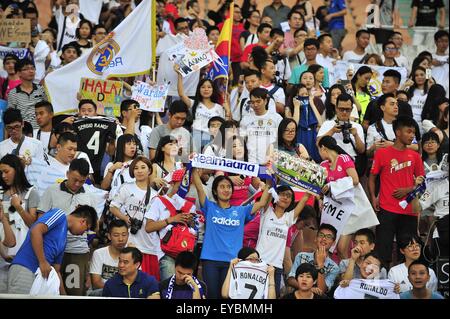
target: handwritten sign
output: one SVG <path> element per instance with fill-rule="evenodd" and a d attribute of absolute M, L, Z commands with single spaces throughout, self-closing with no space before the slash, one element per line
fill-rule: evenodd
<path fill-rule="evenodd" d="M 180 66 L 180 74 L 184 77 L 192 73 L 200 70 L 201 68 L 218 59 L 219 57 L 215 51 L 213 46 L 210 45 L 208 39 L 204 30 L 200 28 L 196 28 L 191 35 L 182 42 L 168 50 L 169 60 Z"/>
<path fill-rule="evenodd" d="M 150 84 L 140 81 L 138 81 L 132 88 L 132 99 L 136 100 L 140 104 L 140 109 L 151 112 L 164 112 L 164 107 L 168 93 L 169 88 L 167 84 L 156 85 L 152 86 Z"/>
<path fill-rule="evenodd" d="M 82 99 L 90 99 L 97 103 L 97 113 L 102 115 L 111 116 L 120 116 L 120 106 L 122 99 L 123 83 L 119 81 L 103 80 L 88 78 L 82 78 L 80 84 L 80 92 Z"/>
<path fill-rule="evenodd" d="M 27 43 L 31 42 L 31 28 L 29 19 L 0 19 L 0 42 L 4 43 L 9 42 L 23 42 Z"/>

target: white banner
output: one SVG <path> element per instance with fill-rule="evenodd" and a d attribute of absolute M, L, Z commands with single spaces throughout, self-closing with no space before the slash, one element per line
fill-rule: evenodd
<path fill-rule="evenodd" d="M 240 174 L 247 176 L 251 176 L 255 177 L 258 176 L 259 169 L 259 165 L 257 164 L 240 161 L 231 159 L 212 156 L 208 156 L 203 154 L 196 154 L 191 158 L 192 167 L 208 169 L 213 170 L 217 170 L 231 173 Z"/>
<path fill-rule="evenodd" d="M 75 111 L 78 104 L 77 95 L 81 78 L 107 79 L 113 77 L 128 77 L 148 73 L 152 65 L 152 28 L 155 21 L 151 22 L 152 12 L 152 0 L 143 0 L 121 23 L 98 44 L 93 48 L 89 50 L 82 56 L 73 62 L 49 74 L 45 79 L 45 84 L 48 96 L 53 105 L 54 113 L 66 113 Z"/>
<path fill-rule="evenodd" d="M 215 51 L 214 46 L 210 45 L 205 32 L 202 28 L 196 28 L 191 35 L 182 42 L 175 46 L 167 50 L 170 61 L 180 66 L 180 74 L 184 77 L 192 73 L 200 70 L 201 68 L 218 59 L 219 57 Z"/>
<path fill-rule="evenodd" d="M 340 236 L 348 220 L 355 209 L 355 203 L 350 199 L 345 198 L 338 201 L 335 200 L 330 197 L 325 196 L 323 202 L 323 207 L 321 217 L 321 224 L 324 223 L 329 224 L 335 227 L 337 231 L 336 239 L 333 245 L 330 249 L 331 254 L 333 252 L 338 242 Z"/>
<path fill-rule="evenodd" d="M 169 88 L 168 84 L 157 84 L 152 86 L 149 84 L 141 81 L 137 81 L 132 87 L 132 99 L 136 100 L 140 104 L 140 109 L 151 112 L 164 112 L 164 107 L 168 93 Z"/>
<path fill-rule="evenodd" d="M 346 80 L 347 78 L 346 73 L 352 64 L 355 72 L 362 66 L 369 66 L 372 70 L 373 74 L 368 86 L 370 93 L 374 96 L 378 96 L 382 95 L 381 85 L 383 77 L 383 73 L 388 70 L 391 69 L 398 71 L 401 75 L 401 85 L 405 82 L 408 76 L 408 72 L 406 68 L 402 67 L 388 67 L 384 66 L 370 65 L 350 63 L 346 61 L 337 61 L 334 70 L 334 75 L 336 80 Z"/>
<path fill-rule="evenodd" d="M 334 299 L 400 299 L 400 296 L 394 292 L 395 284 L 389 280 L 358 279 L 354 279 L 350 281 L 350 285 L 344 288 L 339 286 L 336 290 L 334 294 Z"/>

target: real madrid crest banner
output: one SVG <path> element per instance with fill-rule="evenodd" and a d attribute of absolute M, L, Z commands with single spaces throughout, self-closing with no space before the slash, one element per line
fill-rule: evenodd
<path fill-rule="evenodd" d="M 356 72 L 361 66 L 369 66 L 372 70 L 372 77 L 369 82 L 369 90 L 372 96 L 382 96 L 381 85 L 382 81 L 384 72 L 390 69 L 393 69 L 397 71 L 401 74 L 401 85 L 406 81 L 408 73 L 406 68 L 402 67 L 390 67 L 374 65 L 358 64 L 352 63 L 345 61 L 337 61 L 335 67 L 334 71 L 336 80 L 340 79 L 343 80 L 347 79 L 346 75 L 347 71 L 352 64 Z"/>
<path fill-rule="evenodd" d="M 71 63 L 49 74 L 45 79 L 45 87 L 50 100 L 56 113 L 64 113 L 76 111 L 78 105 L 77 94 L 81 78 L 107 79 L 114 77 L 127 77 L 149 73 L 153 60 L 153 40 L 153 32 L 155 21 L 152 21 L 153 13 L 153 0 L 143 0 L 124 20 L 99 43 L 94 47 L 86 52 L 79 58 Z"/>

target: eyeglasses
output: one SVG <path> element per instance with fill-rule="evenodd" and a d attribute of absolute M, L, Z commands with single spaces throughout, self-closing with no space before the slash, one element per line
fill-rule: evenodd
<path fill-rule="evenodd" d="M 325 238 L 329 240 L 334 240 L 334 236 L 331 234 L 325 234 L 321 232 L 319 232 L 317 236 L 320 238 Z"/>
<path fill-rule="evenodd" d="M 20 130 L 22 128 L 22 124 L 17 124 L 13 126 L 7 125 L 6 124 L 5 129 L 8 131 L 16 130 Z"/>
<path fill-rule="evenodd" d="M 406 245 L 406 249 L 409 249 L 407 250 L 412 251 L 416 249 L 420 249 L 421 247 L 421 245 L 416 243 L 415 244 L 411 244 L 407 246 Z"/>
<path fill-rule="evenodd" d="M 387 52 L 392 51 L 397 51 L 398 49 L 394 47 L 388 47 L 384 49 L 386 50 L 384 51 L 389 51 Z"/>
<path fill-rule="evenodd" d="M 352 109 L 353 108 L 342 108 L 338 107 L 337 110 L 343 113 L 351 113 Z"/>

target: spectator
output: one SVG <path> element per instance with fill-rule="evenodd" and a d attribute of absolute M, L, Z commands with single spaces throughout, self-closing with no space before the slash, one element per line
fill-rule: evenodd
<path fill-rule="evenodd" d="M 323 86 L 324 76 L 324 70 L 323 66 L 316 64 L 317 65 L 313 65 L 309 66 L 308 71 L 312 73 L 314 77 L 314 86 L 311 90 L 311 93 L 313 97 L 317 97 L 321 99 L 324 104 L 325 100 L 325 96 L 326 90 Z"/>
<path fill-rule="evenodd" d="M 273 80 L 278 86 L 285 87 L 287 82 L 291 75 L 291 70 L 288 61 L 287 57 L 283 51 L 282 47 L 284 40 L 284 32 L 280 29 L 273 28 L 270 33 L 271 41 L 270 45 L 266 49 L 271 56 L 271 58 L 276 67 L 275 76 Z"/>
<path fill-rule="evenodd" d="M 39 102 L 47 99 L 46 95 L 42 86 L 33 83 L 35 76 L 35 65 L 31 60 L 25 59 L 21 59 L 15 65 L 15 72 L 20 76 L 21 84 L 17 86 L 9 92 L 8 99 L 8 108 L 20 109 L 24 120 L 30 122 L 35 130 L 40 127 L 37 124 L 34 112 L 34 105 Z"/>
<path fill-rule="evenodd" d="M 102 294 L 105 297 L 139 298 L 156 299 L 160 299 L 160 295 L 158 287 L 158 283 L 154 276 L 149 275 L 139 269 L 143 262 L 143 257 L 141 252 L 135 247 L 126 247 L 121 250 L 119 257 L 119 262 L 118 267 L 120 271 L 105 283 Z"/>
<path fill-rule="evenodd" d="M 408 27 L 411 28 L 415 26 L 414 30 L 413 39 L 413 45 L 423 45 L 430 46 L 432 34 L 426 30 L 421 30 L 420 26 L 421 27 L 427 26 L 430 27 L 434 27 L 438 26 L 442 30 L 445 26 L 445 21 L 446 11 L 445 6 L 442 0 L 439 0 L 428 3 L 425 3 L 418 0 L 414 0 L 411 5 L 411 15 L 408 23 Z M 439 25 L 436 20 L 438 11 L 440 16 Z"/>
<path fill-rule="evenodd" d="M 342 51 L 341 44 L 346 34 L 344 17 L 347 13 L 346 5 L 344 0 L 331 0 L 329 3 L 327 13 L 323 20 L 328 23 L 328 30 L 332 37 L 333 43 L 333 47 L 338 49 L 340 53 L 341 49 Z"/>
<path fill-rule="evenodd" d="M 282 84 L 280 80 L 276 78 L 277 70 L 279 67 L 280 61 L 275 66 L 275 60 L 267 59 L 265 61 L 261 62 L 260 66 L 261 78 L 261 85 L 260 87 L 267 90 L 269 97 L 274 99 L 277 113 L 281 114 L 285 114 L 285 95 Z M 284 61 L 282 62 L 284 71 L 282 72 L 290 72 L 287 61 L 283 59 Z M 282 73 L 284 74 L 283 79 L 284 80 L 287 73 Z M 278 42 L 281 43 L 281 41 Z"/>
<path fill-rule="evenodd" d="M 63 2 L 57 1 L 54 3 L 55 7 L 55 11 L 53 19 L 50 24 L 51 27 L 57 29 L 58 33 L 56 40 L 57 42 L 56 51 L 59 52 L 65 44 L 76 40 L 76 30 L 82 18 L 81 14 L 79 12 L 79 0 L 69 0 Z"/>
<path fill-rule="evenodd" d="M 351 63 L 360 63 L 363 59 L 366 54 L 366 49 L 370 42 L 370 34 L 367 30 L 363 29 L 356 31 L 356 47 L 355 49 L 350 51 L 346 51 L 343 56 L 343 60 L 348 62 Z"/>
<path fill-rule="evenodd" d="M 246 46 L 242 54 L 241 61 L 241 69 L 244 70 L 250 67 L 249 60 L 249 59 L 254 47 L 259 46 L 265 49 L 268 47 L 271 38 L 270 35 L 272 28 L 269 24 L 262 23 L 258 26 L 257 31 L 258 42 L 257 43 Z"/>
<path fill-rule="evenodd" d="M 329 88 L 326 94 L 325 107 L 325 112 L 323 113 L 325 120 L 336 120 L 336 104 L 337 98 L 341 93 L 346 93 L 346 89 L 340 84 L 335 84 Z M 351 121 L 358 122 L 359 118 L 357 108 L 354 103 L 352 109 L 350 116 Z"/>
<path fill-rule="evenodd" d="M 210 156 L 227 157 L 231 157 L 231 153 L 230 149 L 227 149 L 227 143 L 232 136 L 236 136 L 238 133 L 238 124 L 234 120 L 224 121 L 222 122 L 223 119 L 219 117 L 213 117 L 209 122 L 214 119 L 216 119 L 214 122 L 219 124 L 218 130 L 213 140 L 209 144 L 205 146 L 203 150 L 203 154 Z"/>
<path fill-rule="evenodd" d="M 39 129 L 35 129 L 33 132 L 33 137 L 40 141 L 44 147 L 44 153 L 48 154 L 50 147 L 50 140 L 52 129 L 52 119 L 54 114 L 53 107 L 51 103 L 47 101 L 38 102 L 35 106 L 35 113 L 36 119 Z"/>
<path fill-rule="evenodd" d="M 81 235 L 90 229 L 94 230 L 97 223 L 97 215 L 95 211 L 91 206 L 83 205 L 76 208 L 72 213 L 66 214 L 62 209 L 51 209 L 45 213 L 31 226 L 26 239 L 13 261 L 9 270 L 8 279 L 8 294 L 29 294 L 35 278 L 35 272 L 39 268 L 43 278 L 48 278 L 52 269 L 57 272 L 60 282 L 60 293 L 65 295 L 66 291 L 63 285 L 62 268 L 64 248 L 67 240 L 66 235 L 68 232 L 75 236 Z"/>
<path fill-rule="evenodd" d="M 304 44 L 305 40 L 307 37 L 307 31 L 306 31 L 302 29 L 299 29 L 295 31 L 293 35 L 294 39 L 294 48 L 292 49 L 288 49 L 285 51 L 289 57 L 289 61 L 291 70 L 300 65 L 305 61 Z"/>
<path fill-rule="evenodd" d="M 407 117 L 398 117 L 393 123 L 393 128 L 396 138 L 393 146 L 380 149 L 375 153 L 373 166 L 372 166 L 369 178 L 369 191 L 372 205 L 377 214 L 380 224 L 376 227 L 377 251 L 383 260 L 388 264 L 392 258 L 392 248 L 394 235 L 398 237 L 417 232 L 417 212 L 414 212 L 410 202 L 404 210 L 399 204 L 400 201 L 405 199 L 407 195 L 411 191 L 424 180 L 425 174 L 422 161 L 418 153 L 407 149 L 407 145 L 411 144 L 415 136 L 415 128 L 414 119 Z M 380 193 L 378 199 L 375 194 L 375 180 L 377 175 L 380 175 Z"/>
<path fill-rule="evenodd" d="M 290 11 L 290 8 L 282 3 L 282 0 L 273 0 L 271 4 L 265 7 L 263 11 L 262 17 L 267 16 L 271 18 L 273 22 L 273 27 L 277 28 L 281 28 L 280 22 L 281 23 L 287 20 L 287 17 Z"/>
<path fill-rule="evenodd" d="M 3 192 L 1 202 L 4 213 L 9 215 L 9 219 L 11 223 L 11 227 L 15 237 L 16 246 L 9 248 L 7 254 L 10 256 L 15 256 L 17 252 L 25 241 L 29 229 L 37 218 L 37 208 L 39 204 L 39 195 L 36 189 L 29 183 L 25 174 L 23 165 L 18 157 L 11 154 L 6 154 L 0 161 L 0 170 L 1 174 L 0 181 L 0 185 Z"/>
<path fill-rule="evenodd" d="M 398 49 L 394 42 L 390 41 L 387 42 L 382 45 L 383 51 L 383 56 L 384 60 L 383 65 L 389 67 L 399 67 L 399 66 L 395 58 L 397 53 Z"/>
<path fill-rule="evenodd" d="M 255 44 L 259 41 L 257 33 L 258 26 L 260 25 L 260 18 L 261 20 L 260 12 L 257 10 L 252 10 L 249 14 L 249 16 L 246 21 L 246 22 L 243 27 L 247 30 L 243 32 L 242 32 L 240 36 L 240 44 L 242 52 L 243 52 L 248 45 Z"/>
<path fill-rule="evenodd" d="M 0 293 L 7 293 L 8 276 L 9 264 L 8 264 L 11 260 L 7 253 L 7 249 L 12 248 L 16 245 L 16 241 L 13 230 L 10 224 L 8 215 L 4 210 L 2 203 L 0 205 L 0 261 L 2 265 L 0 267 Z"/>
<path fill-rule="evenodd" d="M 280 123 L 278 127 L 278 145 L 277 143 L 278 150 L 283 151 L 293 156 L 296 156 L 305 159 L 310 159 L 309 153 L 303 144 L 296 142 L 296 137 L 298 129 L 297 122 L 293 119 L 288 118 L 284 118 Z"/>
<path fill-rule="evenodd" d="M 339 272 L 339 267 L 328 255 L 331 247 L 336 239 L 336 230 L 332 225 L 326 224 L 321 224 L 316 237 L 316 249 L 313 253 L 299 252 L 295 258 L 294 263 L 289 274 L 288 285 L 297 289 L 299 289 L 299 283 L 295 278 L 296 271 L 301 264 L 306 263 L 313 265 L 318 272 L 317 288 L 313 288 L 313 292 L 321 295 L 326 293 L 332 286 Z"/>
<path fill-rule="evenodd" d="M 165 136 L 159 141 L 155 157 L 153 161 L 152 168 L 152 173 L 151 178 L 152 182 L 152 186 L 156 191 L 165 186 L 166 186 L 167 182 L 165 179 L 166 176 L 178 168 L 179 168 L 174 158 L 178 155 L 178 148 L 176 139 L 169 135 Z"/>
<path fill-rule="evenodd" d="M 441 30 L 436 32 L 434 36 L 434 40 L 436 47 L 436 51 L 433 55 L 432 65 L 433 65 L 432 71 L 432 75 L 436 82 L 444 85 L 446 93 L 446 97 L 449 98 L 449 88 L 447 80 L 449 76 L 449 55 L 447 51 L 449 47 L 449 35 L 448 31 Z"/>
<path fill-rule="evenodd" d="M 0 99 L 8 100 L 9 92 L 22 83 L 18 73 L 15 68 L 15 66 L 19 60 L 15 54 L 9 54 L 5 55 L 3 59 L 3 68 L 7 74 L 6 78 L 0 77 Z"/>
<path fill-rule="evenodd" d="M 421 256 L 423 244 L 420 238 L 417 235 L 411 234 L 399 237 L 398 242 L 398 247 L 405 260 L 404 262 L 393 267 L 389 271 L 388 275 L 388 279 L 400 285 L 400 293 L 406 292 L 413 289 L 413 285 L 408 279 L 408 269 L 411 264 L 424 258 Z M 430 267 L 428 272 L 430 277 L 427 283 L 426 288 L 430 289 L 431 291 L 436 292 L 437 290 L 438 281 L 436 276 L 433 270 Z"/>
<path fill-rule="evenodd" d="M 354 75 L 351 80 L 352 86 L 353 91 L 355 99 L 354 100 L 359 112 L 360 116 L 360 121 L 362 121 L 364 117 L 368 105 L 372 98 L 372 95 L 369 89 L 369 83 L 372 77 L 372 69 L 367 66 L 361 66 Z"/>
<path fill-rule="evenodd" d="M 293 292 L 282 297 L 281 299 L 329 299 L 325 296 L 320 294 L 314 293 L 313 288 L 317 283 L 318 277 L 318 270 L 314 266 L 309 263 L 303 263 L 298 266 L 295 272 L 295 279 L 297 282 L 298 289 Z"/>
<path fill-rule="evenodd" d="M 91 22 L 87 20 L 81 20 L 78 25 L 78 27 L 76 31 L 76 35 L 77 41 L 73 41 L 78 45 L 81 50 L 82 54 L 84 54 L 87 50 L 93 46 L 92 41 L 93 31 L 93 27 Z"/>
<path fill-rule="evenodd" d="M 108 33 L 106 29 L 102 24 L 98 24 L 93 27 L 92 44 L 94 46 L 98 44 L 106 37 Z"/>
<path fill-rule="evenodd" d="M 336 101 L 336 120 L 328 120 L 323 123 L 317 134 L 317 139 L 319 143 L 321 137 L 326 135 L 331 136 L 336 140 L 338 145 L 349 155 L 353 158 L 365 152 L 364 133 L 362 126 L 355 122 L 350 122 L 350 115 L 352 111 L 353 99 L 349 94 L 345 93 L 339 95 Z M 343 130 L 341 124 L 343 123 L 350 123 L 351 127 L 348 132 Z M 344 133 L 346 137 L 344 142 Z"/>
<path fill-rule="evenodd" d="M 120 253 L 127 245 L 129 235 L 128 232 L 128 226 L 123 220 L 113 220 L 109 226 L 108 233 L 108 238 L 111 242 L 108 246 L 95 250 L 92 257 L 89 270 L 91 279 L 92 291 L 87 294 L 91 296 L 102 296 L 102 291 L 106 281 L 112 278 L 119 270 L 118 266 Z"/>
<path fill-rule="evenodd" d="M 12 154 L 20 157 L 24 164 L 28 165 L 31 164 L 33 158 L 40 160 L 44 159 L 42 142 L 24 135 L 22 131 L 24 126 L 24 122 L 20 110 L 16 109 L 7 109 L 3 114 L 3 121 L 5 125 L 5 129 L 9 136 L 9 138 L 0 142 L 0 158 L 7 154 Z"/>
<path fill-rule="evenodd" d="M 412 286 L 412 290 L 407 291 L 400 294 L 400 299 L 444 299 L 440 294 L 427 288 L 427 285 L 430 279 L 429 268 L 423 262 L 419 261 L 413 261 L 408 268 L 408 279 Z"/>
<path fill-rule="evenodd" d="M 287 16 L 287 18 L 289 26 L 289 30 L 285 32 L 285 35 L 284 46 L 287 50 L 291 50 L 298 46 L 296 44 L 295 41 L 295 34 L 297 30 L 302 30 L 306 32 L 307 35 L 307 33 L 304 16 L 299 12 L 297 11 L 291 10 Z M 288 56 L 291 57 L 296 54 L 291 51 L 288 51 Z"/>
<path fill-rule="evenodd" d="M 401 67 L 406 67 L 409 71 L 409 67 L 410 63 L 406 57 L 402 54 L 403 42 L 403 37 L 402 33 L 395 31 L 394 31 L 390 37 L 388 41 L 392 41 L 395 45 L 397 49 L 395 53 L 395 60 L 397 64 Z"/>
<path fill-rule="evenodd" d="M 206 299 L 207 293 L 205 283 L 197 279 L 193 274 L 197 263 L 196 256 L 190 252 L 186 251 L 180 253 L 175 260 L 175 274 L 159 283 L 159 288 L 161 299 Z"/>
<path fill-rule="evenodd" d="M 333 44 L 331 35 L 327 33 L 322 33 L 318 38 L 320 45 L 319 52 L 316 57 L 317 64 L 324 68 L 328 69 L 329 77 L 329 85 L 332 85 L 336 83 L 334 72 L 335 65 L 337 60 L 340 60 L 339 51 L 333 47 Z"/>

